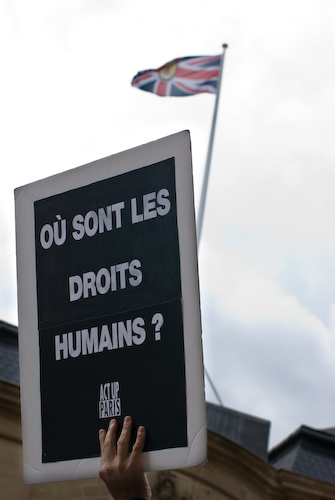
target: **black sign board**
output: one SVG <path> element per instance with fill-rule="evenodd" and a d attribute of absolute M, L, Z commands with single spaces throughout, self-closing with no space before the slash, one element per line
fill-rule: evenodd
<path fill-rule="evenodd" d="M 192 383 L 187 373 L 193 373 L 194 384 L 200 378 L 202 385 L 195 390 L 200 405 L 201 423 L 205 427 L 199 312 L 191 322 L 197 327 L 191 340 L 186 316 L 191 314 L 187 289 L 197 283 L 196 268 L 196 252 L 192 251 L 194 277 L 190 281 L 182 270 L 183 256 L 188 251 L 180 220 L 184 211 L 191 211 L 184 198 L 194 199 L 182 189 L 186 169 L 181 164 L 180 153 L 164 142 L 186 141 L 185 132 L 140 148 L 148 148 L 148 159 L 137 165 L 135 150 L 117 155 L 113 171 L 113 156 L 105 160 L 83 167 L 17 190 L 17 221 L 20 339 L 20 346 L 28 344 L 29 335 L 35 347 L 33 354 L 38 360 L 39 387 L 35 388 L 37 371 L 25 365 L 27 358 L 21 351 L 21 384 L 34 391 L 40 412 L 31 408 L 32 401 L 23 399 L 22 410 L 28 423 L 33 426 L 30 415 L 38 416 L 39 446 L 30 447 L 23 442 L 28 451 L 26 482 L 39 482 L 30 471 L 32 461 L 44 480 L 62 480 L 70 477 L 69 469 L 84 469 L 76 475 L 84 478 L 97 473 L 99 457 L 98 429 L 107 427 L 111 418 L 116 418 L 121 426 L 124 416 L 132 415 L 136 427 L 143 424 L 148 429 L 144 455 L 147 469 L 170 468 L 171 459 L 176 467 L 188 465 L 195 427 L 188 412 Z M 34 258 L 36 299 L 35 312 L 21 299 L 27 280 L 21 278 L 27 255 Z M 27 208 L 33 225 L 33 235 L 24 237 L 19 227 L 27 215 Z M 190 370 L 186 361 L 187 349 L 196 347 L 200 362 Z M 164 157 L 151 153 L 154 145 L 158 148 L 163 140 Z M 35 326 L 36 335 L 20 326 L 27 321 Z M 30 194 L 23 203 L 18 201 L 22 190 Z M 193 308 L 198 298 L 197 287 L 190 304 Z M 94 472 L 88 472 L 83 464 L 92 463 Z M 205 452 L 203 443 L 198 463 L 204 460 Z M 188 248 L 195 242 L 194 230 Z M 154 456 L 159 466 L 152 465 Z"/>

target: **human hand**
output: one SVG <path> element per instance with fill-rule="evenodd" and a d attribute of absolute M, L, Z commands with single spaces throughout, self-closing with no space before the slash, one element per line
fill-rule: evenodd
<path fill-rule="evenodd" d="M 99 473 L 100 476 L 107 486 L 108 490 L 115 500 L 127 500 L 133 497 L 141 497 L 145 499 L 150 500 L 152 495 L 150 486 L 146 475 L 140 461 L 141 454 L 143 449 L 146 435 L 145 428 L 141 425 L 137 432 L 136 440 L 131 453 L 129 453 L 129 444 L 133 422 L 131 417 L 127 416 L 124 420 L 122 431 L 116 446 L 116 440 L 117 420 L 111 419 L 107 432 L 101 428 L 99 432 L 99 437 L 101 453 L 101 463 Z"/>

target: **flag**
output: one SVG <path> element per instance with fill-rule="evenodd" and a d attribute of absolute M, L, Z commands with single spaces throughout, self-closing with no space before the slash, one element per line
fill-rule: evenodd
<path fill-rule="evenodd" d="M 171 61 L 157 69 L 146 70 L 138 72 L 131 82 L 132 86 L 136 87 L 142 90 L 154 93 L 160 96 L 189 96 L 204 92 L 216 94 L 222 55 L 217 56 L 195 56 L 178 58 Z"/>

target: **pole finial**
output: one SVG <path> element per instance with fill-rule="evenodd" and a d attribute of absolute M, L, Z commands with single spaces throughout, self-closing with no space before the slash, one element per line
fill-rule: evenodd
<path fill-rule="evenodd" d="M 228 46 L 225 42 L 222 46 L 224 49 L 228 48 Z"/>

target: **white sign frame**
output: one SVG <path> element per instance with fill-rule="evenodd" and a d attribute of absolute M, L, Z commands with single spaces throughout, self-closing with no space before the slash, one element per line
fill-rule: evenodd
<path fill-rule="evenodd" d="M 176 190 L 183 315 L 186 385 L 187 431 L 188 447 L 151 451 L 142 454 L 143 465 L 146 471 L 169 469 L 197 466 L 206 463 L 207 449 L 206 409 L 205 405 L 199 289 L 198 278 L 196 233 L 195 226 L 190 136 L 188 130 L 161 139 L 30 184 L 15 190 L 17 258 L 19 320 L 19 343 L 24 477 L 26 484 L 98 477 L 100 458 L 77 459 L 51 463 L 41 463 L 42 452 L 39 347 L 37 304 L 34 215 L 34 201 L 64 192 L 159 162 L 168 158 L 175 157 Z"/>

